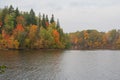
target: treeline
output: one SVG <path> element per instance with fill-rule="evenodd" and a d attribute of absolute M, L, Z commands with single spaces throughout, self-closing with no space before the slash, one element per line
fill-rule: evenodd
<path fill-rule="evenodd" d="M 120 49 L 120 30 L 112 30 L 108 32 L 104 33 L 106 32 L 99 32 L 96 30 L 82 30 L 84 31 L 79 31 L 74 33 L 70 33 L 69 35 L 71 44 L 73 46 L 70 48 L 75 49 Z"/>
<path fill-rule="evenodd" d="M 60 26 L 59 20 L 55 21 L 54 18 L 54 14 L 50 19 L 49 21 L 48 15 L 42 14 L 44 15 L 39 14 L 37 17 L 33 9 L 30 10 L 30 12 L 20 12 L 18 8 L 14 9 L 12 5 L 11 6 L 0 9 L 0 49 L 26 49 L 24 48 L 33 49 L 61 49 L 68 48 L 69 46 L 69 39 L 68 34 L 65 34 Z"/>

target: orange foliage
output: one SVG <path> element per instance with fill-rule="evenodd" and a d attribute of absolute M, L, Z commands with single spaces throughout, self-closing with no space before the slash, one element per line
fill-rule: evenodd
<path fill-rule="evenodd" d="M 77 44 L 78 42 L 78 38 L 76 38 L 78 37 L 74 38 L 74 43 Z"/>
<path fill-rule="evenodd" d="M 32 25 L 30 28 L 30 32 L 35 33 L 37 30 L 37 26 L 36 25 Z"/>
<path fill-rule="evenodd" d="M 15 30 L 15 31 L 22 32 L 24 31 L 24 29 L 22 25 L 23 24 L 18 24 Z"/>
<path fill-rule="evenodd" d="M 60 38 L 59 33 L 55 28 L 53 31 L 53 36 L 56 43 L 59 43 L 59 36 Z"/>
<path fill-rule="evenodd" d="M 37 26 L 36 25 L 32 25 L 30 28 L 29 36 L 31 40 L 34 40 L 34 38 L 36 35 L 37 30 Z"/>
<path fill-rule="evenodd" d="M 7 40 L 11 37 L 7 34 L 6 34 L 5 30 L 2 30 L 2 35 L 3 39 Z"/>

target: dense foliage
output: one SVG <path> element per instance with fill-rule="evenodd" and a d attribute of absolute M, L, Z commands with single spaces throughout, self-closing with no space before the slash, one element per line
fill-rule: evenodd
<path fill-rule="evenodd" d="M 37 17 L 33 9 L 30 10 L 30 12 L 20 12 L 18 8 L 14 9 L 11 4 L 11 6 L 10 7 L 6 7 L 2 9 L 0 9 L 0 49 L 61 49 L 68 48 L 71 46 L 72 49 L 120 49 L 120 30 L 112 30 L 106 33 L 104 32 L 99 32 L 96 30 L 84 30 L 80 32 L 80 31 L 73 33 L 65 34 L 60 26 L 59 20 L 55 21 L 54 19 L 54 15 L 51 16 L 51 19 L 48 18 L 48 15 L 43 14 L 42 17 L 40 13 Z"/>
<path fill-rule="evenodd" d="M 71 40 L 70 40 L 72 45 L 72 49 L 120 49 L 120 30 L 112 30 L 106 33 L 104 32 L 99 32 L 96 30 L 84 30 L 80 32 L 79 31 L 74 33 L 70 33 L 69 35 Z"/>
<path fill-rule="evenodd" d="M 54 19 L 54 14 L 49 21 L 48 15 L 43 14 L 43 16 L 42 17 L 40 13 L 37 17 L 35 13 L 32 8 L 30 11 L 31 12 L 21 12 L 17 9 L 19 8 L 14 9 L 11 4 L 11 6 L 9 7 L 5 7 L 5 8 L 0 10 L 0 49 L 26 49 L 24 48 L 31 49 L 57 49 L 62 49 L 67 48 L 69 47 L 69 43 L 68 34 L 65 34 L 60 26 L 59 21 L 58 19 L 57 22 Z"/>

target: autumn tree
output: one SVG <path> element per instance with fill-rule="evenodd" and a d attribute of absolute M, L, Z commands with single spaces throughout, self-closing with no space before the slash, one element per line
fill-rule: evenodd
<path fill-rule="evenodd" d="M 108 38 L 110 39 L 108 39 L 110 43 L 113 43 L 116 37 L 116 32 L 117 34 L 116 30 L 112 30 L 108 32 Z"/>
<path fill-rule="evenodd" d="M 25 20 L 23 16 L 17 16 L 16 21 L 17 24 L 20 24 L 25 26 Z"/>
<path fill-rule="evenodd" d="M 33 46 L 35 45 L 33 45 L 36 40 L 37 35 L 36 37 L 37 33 L 37 26 L 35 25 L 31 25 L 29 32 L 28 36 L 29 34 L 29 36 L 31 48 L 35 47 Z"/>

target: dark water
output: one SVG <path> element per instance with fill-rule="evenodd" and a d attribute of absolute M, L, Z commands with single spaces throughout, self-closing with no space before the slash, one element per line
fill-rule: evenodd
<path fill-rule="evenodd" d="M 0 80 L 120 80 L 120 51 L 101 50 L 93 51 L 87 51 L 69 50 L 64 51 L 58 50 L 42 50 L 20 51 L 9 51 L 5 50 L 7 51 L 0 51 L 0 65 L 7 65 L 8 68 L 4 74 L 0 74 Z"/>

